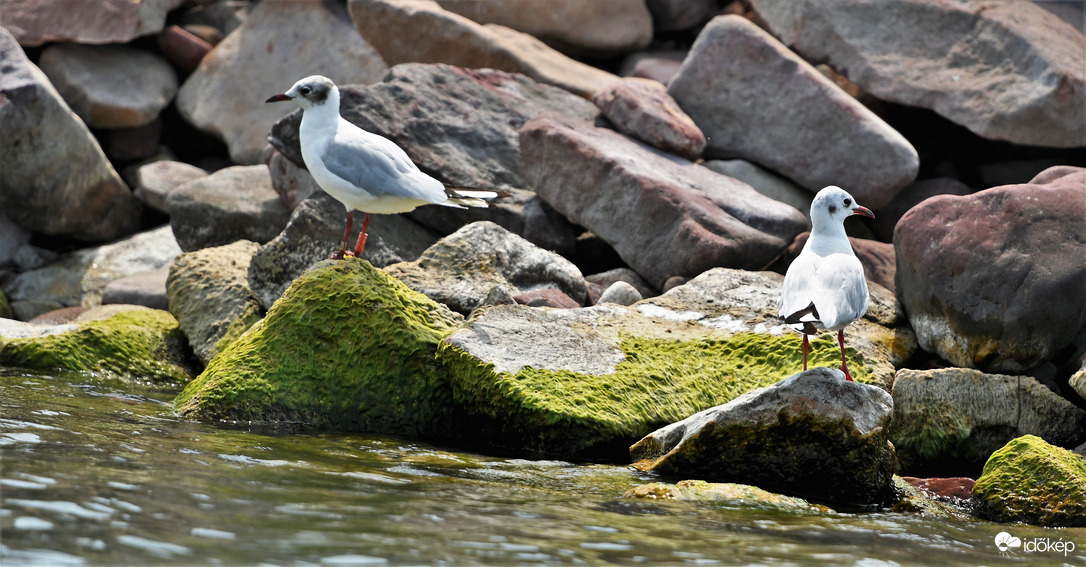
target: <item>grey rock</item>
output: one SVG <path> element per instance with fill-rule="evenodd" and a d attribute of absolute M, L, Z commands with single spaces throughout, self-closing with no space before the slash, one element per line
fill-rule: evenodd
<path fill-rule="evenodd" d="M 937 0 L 912 1 L 805 0 L 785 3 L 772 0 L 753 0 L 753 5 L 775 35 L 809 60 L 827 61 L 878 98 L 930 109 L 986 138 L 1009 141 L 1018 144 L 1059 147 L 1086 147 L 1086 69 L 1083 65 L 1083 33 L 1034 3 L 991 0 L 965 0 L 950 3 Z M 871 26 L 873 21 L 894 23 L 890 25 Z"/>
<path fill-rule="evenodd" d="M 245 165 L 260 163 L 269 127 L 293 109 L 286 105 L 269 105 L 262 103 L 268 96 L 285 91 L 294 82 L 309 75 L 322 74 L 339 84 L 375 82 L 387 71 L 387 66 L 375 50 L 358 34 L 341 4 L 316 0 L 290 2 L 262 2 L 257 4 L 241 26 L 230 34 L 205 57 L 200 66 L 183 84 L 177 96 L 176 106 L 184 118 L 198 128 L 224 140 L 234 163 Z"/>
<path fill-rule="evenodd" d="M 603 293 L 600 297 L 597 303 L 610 303 L 627 306 L 635 303 L 643 299 L 639 291 L 632 285 L 624 281 L 619 280 L 610 285 Z"/>
<path fill-rule="evenodd" d="M 977 476 L 990 454 L 1011 440 L 1024 435 L 1036 435 L 1055 445 L 1072 448 L 1086 438 L 1086 412 L 1054 393 L 1031 377 L 987 374 L 971 369 L 949 368 L 928 371 L 900 370 L 893 386 L 894 414 L 890 437 L 896 448 L 904 471 L 921 474 L 938 471 L 940 475 Z"/>
<path fill-rule="evenodd" d="M 707 21 L 717 13 L 718 7 L 716 0 L 646 0 L 647 6 L 652 15 L 654 31 L 659 32 L 679 31 L 690 29 Z"/>
<path fill-rule="evenodd" d="M 176 94 L 178 83 L 176 73 L 166 60 L 151 52 L 118 45 L 94 46 L 90 45 L 60 44 L 47 47 L 41 54 L 39 66 L 75 113 L 92 128 L 131 128 L 145 125 L 155 120 Z"/>
<path fill-rule="evenodd" d="M 15 259 L 17 254 L 21 248 L 29 244 L 31 236 L 30 231 L 14 223 L 0 210 L 0 267 L 11 266 L 15 264 Z"/>
<path fill-rule="evenodd" d="M 104 0 L 97 2 L 68 2 L 59 7 L 53 0 L 24 0 L 15 2 L 5 2 L 3 24 L 22 46 L 34 47 L 49 42 L 66 42 L 86 44 L 126 43 L 138 37 L 159 32 L 163 28 L 167 13 L 180 3 L 176 0 L 143 0 L 136 2 L 129 0 Z"/>
<path fill-rule="evenodd" d="M 230 167 L 186 183 L 172 191 L 167 198 L 171 226 L 182 250 L 189 251 L 227 244 L 239 240 L 251 240 L 262 243 L 270 241 L 283 230 L 292 213 L 271 187 L 271 178 L 266 165 Z"/>
<path fill-rule="evenodd" d="M 0 65 L 3 69 L 3 82 L 0 87 L 0 128 L 4 133 L 0 140 L 0 207 L 14 223 L 38 233 L 69 236 L 84 240 L 107 240 L 131 233 L 138 227 L 140 205 L 120 178 L 83 122 L 73 114 L 42 72 L 29 61 L 10 33 L 0 27 Z"/>
<path fill-rule="evenodd" d="M 168 310 L 169 304 L 166 291 L 166 281 L 169 271 L 168 267 L 155 270 L 134 273 L 109 282 L 104 287 L 101 300 L 102 304 L 120 304 L 139 305 L 162 310 Z"/>
<path fill-rule="evenodd" d="M 776 171 L 815 193 L 827 185 L 845 186 L 854 197 L 870 207 L 880 207 L 917 176 L 919 161 L 916 151 L 905 138 L 778 41 L 741 16 L 717 16 L 702 30 L 677 76 L 671 81 L 668 91 L 708 137 L 707 156 L 747 159 Z"/>
<path fill-rule="evenodd" d="M 665 86 L 655 81 L 639 79 L 623 79 L 605 87 L 593 95 L 593 101 L 618 130 L 660 149 L 696 161 L 701 155 L 706 145 L 705 136 L 693 121 L 678 106 L 666 91 Z"/>
<path fill-rule="evenodd" d="M 306 169 L 299 166 L 286 157 L 273 146 L 269 145 L 265 151 L 264 162 L 268 167 L 271 174 L 272 186 L 286 205 L 293 209 L 317 192 L 322 191 L 320 187 Z"/>
<path fill-rule="evenodd" d="M 888 393 L 877 387 L 844 380 L 841 371 L 819 368 L 794 375 L 774 385 L 747 393 L 723 405 L 711 408 L 651 433 L 629 449 L 639 468 L 712 481 L 752 484 L 771 491 L 848 505 L 880 505 L 892 495 L 892 478 L 895 465 L 894 448 L 887 440 L 894 403 Z"/>
<path fill-rule="evenodd" d="M 583 305 L 587 295 L 582 274 L 571 262 L 551 252 L 541 249 L 524 239 L 491 222 L 482 221 L 470 224 L 439 241 L 424 252 L 417 261 L 394 264 L 385 268 L 387 272 L 412 288 L 462 314 L 468 314 L 482 304 L 495 286 L 505 287 L 511 295 L 546 288 L 557 288 L 578 303 Z"/>
<path fill-rule="evenodd" d="M 150 208 L 168 214 L 167 198 L 172 191 L 190 181 L 206 177 L 208 173 L 203 169 L 186 163 L 169 160 L 159 160 L 137 167 L 132 173 L 129 181 L 134 190 L 134 195 Z"/>
<path fill-rule="evenodd" d="M 586 281 L 600 285 L 605 289 L 617 281 L 623 281 L 633 286 L 643 298 L 659 295 L 659 292 L 649 284 L 634 271 L 628 268 L 618 268 L 586 276 Z"/>
<path fill-rule="evenodd" d="M 712 170 L 743 182 L 750 186 L 760 193 L 775 200 L 788 204 L 800 211 L 810 220 L 810 210 L 814 195 L 809 191 L 791 181 L 748 161 L 736 159 L 736 160 L 708 160 L 703 164 Z"/>

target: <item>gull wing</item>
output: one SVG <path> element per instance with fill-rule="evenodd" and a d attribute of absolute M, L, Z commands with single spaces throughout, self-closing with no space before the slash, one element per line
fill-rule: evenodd
<path fill-rule="evenodd" d="M 375 198 L 394 198 L 437 203 L 444 201 L 446 197 L 443 184 L 420 170 L 400 147 L 390 140 L 364 131 L 347 123 L 350 128 L 341 125 L 333 139 L 323 149 L 319 157 L 331 173 L 364 190 Z"/>

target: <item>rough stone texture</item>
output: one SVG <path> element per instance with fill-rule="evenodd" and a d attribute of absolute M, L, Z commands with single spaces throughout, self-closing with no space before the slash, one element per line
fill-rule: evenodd
<path fill-rule="evenodd" d="M 70 322 L 56 325 L 26 323 L 0 318 L 0 364 L 53 372 L 59 369 L 86 372 L 108 373 L 127 379 L 177 384 L 188 380 L 192 374 L 187 345 L 175 319 L 165 311 L 130 305 L 97 306 L 82 312 Z"/>
<path fill-rule="evenodd" d="M 1021 144 L 1060 147 L 1086 146 L 1086 56 L 1083 33 L 1032 2 L 1008 2 L 1000 0 L 938 1 L 801 0 L 796 2 L 753 0 L 752 4 L 776 35 L 807 59 L 826 61 L 878 98 L 930 109 L 984 137 Z"/>
<path fill-rule="evenodd" d="M 556 86 L 587 98 L 603 86 L 617 79 L 614 75 L 566 57 L 530 35 L 499 25 L 480 25 L 464 17 L 445 10 L 433 0 L 350 0 L 348 4 L 351 16 L 362 35 L 373 44 L 390 65 L 410 62 L 433 63 L 446 63 L 472 69 L 493 69 L 526 75 L 539 82 Z"/>
<path fill-rule="evenodd" d="M 707 156 L 743 158 L 775 170 L 815 193 L 829 184 L 843 187 L 868 207 L 876 208 L 884 204 L 918 175 L 919 157 L 909 142 L 882 120 L 767 33 L 740 16 L 718 16 L 703 29 L 668 91 L 708 137 Z"/>
<path fill-rule="evenodd" d="M 708 160 L 703 164 L 712 170 L 743 182 L 750 186 L 760 193 L 773 199 L 792 206 L 803 213 L 810 220 L 810 210 L 814 195 L 809 191 L 790 181 L 749 161 L 737 160 Z"/>
<path fill-rule="evenodd" d="M 0 172 L 0 208 L 16 224 L 43 234 L 66 235 L 85 240 L 107 240 L 130 233 L 138 227 L 140 206 L 106 158 L 98 144 L 85 125 L 70 110 L 42 72 L 28 60 L 11 35 L 0 27 L 0 68 L 4 77 L 0 89 L 0 119 Z"/>
<path fill-rule="evenodd" d="M 139 305 L 162 310 L 168 310 L 168 300 L 166 290 L 166 281 L 169 271 L 168 267 L 162 269 L 139 272 L 113 280 L 104 287 L 101 300 L 103 304 L 120 304 Z"/>
<path fill-rule="evenodd" d="M 613 283 L 602 293 L 597 302 L 598 303 L 612 303 L 627 306 L 642 300 L 642 296 L 634 286 L 622 280 Z"/>
<path fill-rule="evenodd" d="M 311 428 L 415 436 L 438 439 L 458 436 L 457 413 L 445 371 L 433 355 L 439 341 L 458 324 L 459 316 L 410 289 L 363 260 L 349 259 L 322 262 L 297 280 L 263 318 L 211 361 L 206 370 L 188 385 L 174 402 L 180 415 L 210 421 L 221 419 L 268 422 L 296 422 Z"/>
<path fill-rule="evenodd" d="M 1027 435 L 1013 440 L 993 454 L 984 467 L 983 474 L 978 478 L 973 490 L 974 501 L 981 515 L 996 522 L 1020 522 L 1049 527 L 1063 527 L 1086 526 L 1086 459 L 1067 450 L 1050 445 L 1036 436 Z"/>
<path fill-rule="evenodd" d="M 579 303 L 571 298 L 563 292 L 555 288 L 541 288 L 518 294 L 512 297 L 516 303 L 533 307 L 543 307 L 565 309 L 569 309 L 581 307 Z M 489 292 L 487 298 L 491 298 Z M 492 293 L 495 288 L 491 288 Z"/>
<path fill-rule="evenodd" d="M 791 377 L 773 385 L 743 395 L 721 406 L 710 408 L 650 434 L 629 449 L 638 468 L 708 480 L 752 484 L 768 490 L 828 502 L 856 505 L 881 504 L 891 496 L 895 449 L 886 439 L 894 402 L 880 387 L 845 381 L 841 371 L 817 368 Z"/>
<path fill-rule="evenodd" d="M 264 315 L 264 310 L 249 287 L 247 277 L 250 262 L 260 245 L 254 242 L 241 240 L 228 245 L 180 254 L 169 269 L 166 283 L 169 310 L 177 319 L 195 354 L 205 366 L 217 354 L 223 350 Z"/>
<path fill-rule="evenodd" d="M 652 38 L 653 32 L 652 19 L 644 0 L 595 0 L 587 3 L 582 0 L 548 0 L 545 9 L 539 9 L 538 0 L 505 0 L 498 2 L 481 2 L 477 0 L 437 0 L 441 8 L 468 18 L 480 24 L 497 24 L 534 36 L 554 48 L 573 55 L 605 57 L 646 47 Z"/>
<path fill-rule="evenodd" d="M 911 209 L 925 200 L 940 195 L 952 195 L 961 196 L 973 193 L 973 189 L 960 181 L 952 178 L 933 178 L 915 181 L 898 193 L 893 200 L 879 208 L 876 212 L 876 218 L 869 223 L 873 228 L 874 235 L 880 240 L 886 242 L 892 241 L 894 229 L 902 216 Z"/>
<path fill-rule="evenodd" d="M 715 0 L 646 0 L 647 6 L 652 15 L 654 31 L 659 32 L 678 31 L 692 28 L 707 21 L 717 13 L 719 3 Z"/>
<path fill-rule="evenodd" d="M 684 113 L 666 91 L 665 87 L 658 82 L 638 79 L 623 79 L 605 87 L 593 95 L 593 101 L 617 129 L 650 145 L 693 161 L 700 157 L 706 145 L 705 136 L 689 116 Z"/>
<path fill-rule="evenodd" d="M 204 57 L 213 48 L 213 44 L 184 28 L 176 25 L 169 25 L 156 38 L 159 47 L 167 59 L 185 73 L 191 73 L 196 70 Z"/>
<path fill-rule="evenodd" d="M 1073 374 L 1069 381 L 1069 384 L 1074 391 L 1084 400 L 1086 400 L 1086 358 L 1084 358 L 1081 363 L 1081 368 Z"/>
<path fill-rule="evenodd" d="M 289 208 L 294 209 L 301 203 L 317 192 L 322 190 L 305 167 L 294 163 L 273 146 L 269 145 L 265 151 L 264 161 L 270 170 L 273 187 L 283 201 Z"/>
<path fill-rule="evenodd" d="M 134 195 L 149 207 L 161 212 L 168 213 L 167 198 L 171 192 L 187 182 L 208 176 L 207 172 L 200 168 L 186 163 L 169 160 L 159 160 L 138 167 L 130 173 L 126 173 L 126 178 L 134 189 Z"/>
<path fill-rule="evenodd" d="M 18 319 L 27 320 L 52 309 L 79 305 L 92 306 L 100 304 L 104 288 L 109 282 L 131 274 L 168 267 L 180 250 L 169 226 L 137 234 L 115 243 L 74 252 L 56 262 L 41 268 L 24 272 L 4 284 L 3 289 L 10 301 Z"/>
<path fill-rule="evenodd" d="M 7 267 L 15 265 L 15 260 L 19 250 L 30 242 L 31 236 L 30 231 L 14 223 L 0 210 L 0 267 Z"/>
<path fill-rule="evenodd" d="M 912 473 L 927 473 L 976 475 L 991 453 L 1012 439 L 1024 435 L 1036 435 L 1058 446 L 1072 447 L 1086 439 L 1086 413 L 1028 376 L 991 375 L 968 369 L 950 368 L 930 371 L 902 370 L 898 372 L 892 392 L 895 405 L 890 437 L 896 448 L 903 470 Z"/>
<path fill-rule="evenodd" d="M 199 67 L 183 84 L 177 96 L 176 105 L 182 116 L 193 125 L 224 140 L 235 163 L 246 165 L 260 163 L 269 128 L 277 120 L 292 110 L 291 105 L 266 105 L 263 101 L 271 95 L 284 92 L 297 80 L 316 73 L 327 76 L 338 84 L 376 82 L 387 70 L 387 66 L 374 49 L 355 30 L 341 4 L 326 0 L 301 0 L 289 2 L 259 2 L 253 9 L 242 26 L 229 35 L 206 56 Z"/>
<path fill-rule="evenodd" d="M 3 8 L 4 25 L 21 45 L 31 47 L 50 42 L 66 42 L 86 44 L 126 43 L 140 36 L 156 33 L 163 28 L 167 12 L 180 4 L 179 0 L 104 0 L 93 2 L 86 2 L 82 0 L 5 0 Z"/>
<path fill-rule="evenodd" d="M 699 480 L 685 480 L 672 485 L 658 482 L 634 487 L 624 493 L 623 498 L 646 499 L 671 499 L 685 501 L 710 502 L 729 507 L 779 510 L 785 512 L 813 514 L 833 512 L 828 507 L 811 503 L 799 498 L 784 496 L 763 490 L 754 486 L 730 483 L 710 483 Z"/>
<path fill-rule="evenodd" d="M 39 66 L 75 113 L 92 128 L 130 128 L 145 125 L 155 120 L 176 94 L 178 86 L 176 73 L 167 61 L 151 52 L 118 45 L 91 46 L 87 45 L 62 44 L 49 46 L 41 54 Z"/>
<path fill-rule="evenodd" d="M 585 278 L 587 282 L 598 284 L 602 287 L 601 292 L 617 281 L 623 281 L 633 286 L 643 298 L 659 295 L 659 291 L 649 284 L 634 271 L 628 268 L 618 268 L 590 275 Z"/>
<path fill-rule="evenodd" d="M 892 244 L 872 240 L 849 237 L 852 248 L 863 266 L 865 274 L 868 280 L 879 284 L 891 292 L 895 292 L 895 281 L 896 269 L 894 248 Z M 809 231 L 799 234 L 783 254 L 779 262 L 772 267 L 774 271 L 786 272 L 789 265 L 798 256 L 810 235 Z"/>
<path fill-rule="evenodd" d="M 1044 171 L 1028 184 L 997 187 L 967 196 L 942 196 L 930 198 L 903 215 L 893 235 L 897 261 L 897 290 L 922 347 L 956 365 L 997 373 L 1017 373 L 1047 361 L 1064 348 L 1086 346 L 1086 296 L 1083 292 L 1086 268 L 1086 168 L 1058 167 Z"/>
<path fill-rule="evenodd" d="M 501 286 L 514 296 L 524 292 L 546 288 L 557 288 L 579 304 L 584 304 L 587 294 L 582 274 L 574 264 L 552 252 L 544 250 L 491 222 L 482 221 L 468 225 L 439 241 L 428 249 L 415 261 L 396 264 L 387 267 L 386 271 L 412 288 L 460 313 L 467 314 L 481 305 L 494 286 Z"/>
<path fill-rule="evenodd" d="M 654 80 L 667 86 L 678 71 L 688 52 L 680 50 L 672 50 L 660 51 L 652 50 L 633 53 L 626 57 L 620 65 L 619 74 L 624 77 L 633 77 Z"/>
<path fill-rule="evenodd" d="M 552 110 L 590 119 L 598 114 L 596 107 L 587 101 L 555 87 L 538 84 L 528 78 L 490 69 L 464 69 L 447 65 L 405 64 L 393 67 L 383 82 L 363 88 L 341 87 L 341 114 L 349 121 L 369 131 L 385 136 L 403 148 L 420 168 L 452 186 L 509 191 L 513 196 L 496 200 L 489 208 L 454 209 L 447 207 L 422 207 L 409 214 L 412 218 L 445 234 L 477 220 L 491 220 L 545 248 L 569 254 L 575 246 L 574 237 L 565 219 L 551 210 L 536 207 L 521 170 L 518 131 L 531 118 Z M 277 123 L 272 130 L 271 142 L 285 157 L 304 168 L 298 143 L 298 127 L 301 115 L 298 111 Z"/>
<path fill-rule="evenodd" d="M 228 244 L 238 240 L 251 240 L 262 243 L 272 240 L 286 225 L 292 213 L 271 186 L 271 178 L 266 165 L 230 167 L 186 183 L 170 193 L 167 200 L 171 226 L 182 250 L 189 251 Z"/>
<path fill-rule="evenodd" d="M 608 242 L 629 266 L 658 288 L 672 275 L 694 276 L 714 266 L 760 269 L 784 249 L 795 235 L 807 228 L 801 212 L 763 196 L 741 182 L 635 142 L 611 130 L 595 127 L 589 123 L 560 115 L 549 115 L 531 121 L 521 131 L 521 159 L 526 178 L 545 202 Z"/>
<path fill-rule="evenodd" d="M 253 257 L 248 276 L 249 284 L 265 309 L 269 309 L 295 279 L 316 263 L 330 257 L 339 247 L 345 227 L 346 213 L 344 206 L 323 191 L 319 191 L 296 207 L 283 231 L 259 250 Z M 363 259 L 378 267 L 416 259 L 431 245 L 438 240 L 438 236 L 402 215 L 372 215 Z M 353 249 L 362 225 L 362 215 L 356 212 L 354 225 L 347 246 Z"/>

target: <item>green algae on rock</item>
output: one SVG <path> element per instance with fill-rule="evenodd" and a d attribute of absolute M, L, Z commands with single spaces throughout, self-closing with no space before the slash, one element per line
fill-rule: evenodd
<path fill-rule="evenodd" d="M 672 499 L 676 500 L 716 502 L 728 505 L 763 508 L 789 512 L 816 513 L 833 513 L 832 509 L 823 505 L 810 503 L 800 498 L 781 495 L 750 485 L 730 483 L 711 483 L 700 480 L 684 480 L 673 485 L 659 482 L 640 485 L 630 489 L 624 494 L 624 498 L 655 499 Z"/>
<path fill-rule="evenodd" d="M 439 341 L 457 326 L 460 317 L 362 260 L 323 261 L 297 279 L 262 319 L 212 360 L 205 371 L 178 396 L 174 404 L 183 416 L 217 420 L 251 420 L 269 422 L 294 422 L 312 428 L 447 438 L 453 435 L 456 411 L 446 373 L 433 355 Z"/>
<path fill-rule="evenodd" d="M 166 311 L 131 305 L 109 305 L 92 308 L 68 324 L 44 326 L 7 320 L 0 328 L 0 364 L 26 367 L 41 370 L 67 370 L 111 373 L 126 378 L 156 382 L 184 383 L 191 378 L 191 355 L 176 319 Z"/>
<path fill-rule="evenodd" d="M 1015 521 L 1050 527 L 1086 526 L 1086 459 L 1065 449 L 1051 445 L 1034 435 L 1025 435 L 1011 441 L 991 455 L 973 489 L 973 497 L 979 514 L 991 520 L 1002 522 Z"/>

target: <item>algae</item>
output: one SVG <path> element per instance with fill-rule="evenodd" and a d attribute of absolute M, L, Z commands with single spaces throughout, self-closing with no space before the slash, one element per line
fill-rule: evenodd
<path fill-rule="evenodd" d="M 973 489 L 973 497 L 981 516 L 1000 522 L 1018 521 L 1041 526 L 1058 527 L 1086 526 L 1086 459 L 1068 450 L 1051 445 L 1038 436 L 1026 435 L 1011 441 L 991 455 Z"/>
<path fill-rule="evenodd" d="M 454 433 L 455 406 L 444 370 L 433 357 L 438 342 L 456 327 L 458 316 L 362 260 L 322 261 L 296 280 L 265 316 L 209 362 L 206 369 L 173 402 L 181 415 L 217 420 L 253 420 L 267 422 L 295 422 L 314 428 L 447 438 Z"/>
<path fill-rule="evenodd" d="M 187 341 L 180 329 L 177 320 L 166 311 L 135 307 L 106 318 L 80 323 L 72 331 L 31 338 L 0 338 L 0 364 L 18 366 L 47 371 L 62 370 L 111 373 L 122 377 L 159 382 L 183 383 L 191 379 Z"/>

